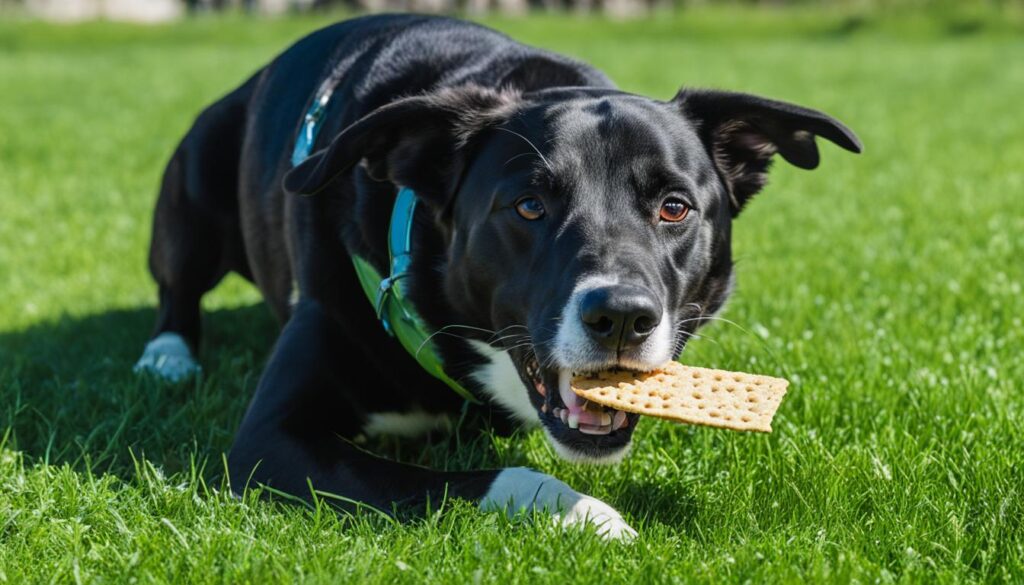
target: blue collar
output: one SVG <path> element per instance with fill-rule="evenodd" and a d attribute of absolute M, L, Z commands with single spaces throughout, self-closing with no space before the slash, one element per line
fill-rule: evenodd
<path fill-rule="evenodd" d="M 404 287 L 412 260 L 412 244 L 411 233 L 418 199 L 412 190 L 404 187 L 399 189 L 392 212 L 389 228 L 388 243 L 390 262 L 390 274 L 384 279 L 371 264 L 361 257 L 352 255 L 351 259 L 363 290 L 387 333 L 397 339 L 410 355 L 414 357 L 424 370 L 443 382 L 465 399 L 475 403 L 480 403 L 466 388 L 446 374 L 432 339 L 433 335 L 408 301 Z M 328 81 L 319 90 L 304 118 L 303 124 L 297 137 L 291 160 L 293 167 L 309 156 L 319 132 L 320 124 L 333 91 L 333 85 Z"/>

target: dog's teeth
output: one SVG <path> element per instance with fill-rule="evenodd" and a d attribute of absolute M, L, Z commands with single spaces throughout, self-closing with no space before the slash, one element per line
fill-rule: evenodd
<path fill-rule="evenodd" d="M 626 413 L 622 411 L 615 411 L 613 419 L 611 424 L 614 431 L 621 427 L 624 423 L 626 419 Z"/>
<path fill-rule="evenodd" d="M 579 426 L 579 431 L 582 433 L 592 435 L 605 435 L 612 431 L 611 426 L 602 426 L 588 425 L 584 424 Z"/>
<path fill-rule="evenodd" d="M 613 418 L 612 425 L 612 430 L 616 430 L 625 426 L 627 420 L 627 416 L 625 412 L 621 411 L 616 411 Z"/>
<path fill-rule="evenodd" d="M 601 426 L 608 426 L 612 424 L 612 416 L 606 412 L 602 412 L 600 415 L 600 422 Z"/>
<path fill-rule="evenodd" d="M 542 397 L 546 397 L 546 387 L 543 383 L 544 382 L 539 382 L 539 381 L 535 383 L 535 389 Z"/>
<path fill-rule="evenodd" d="M 575 413 L 571 413 L 567 415 L 566 423 L 570 429 L 577 429 L 579 426 L 579 415 Z"/>

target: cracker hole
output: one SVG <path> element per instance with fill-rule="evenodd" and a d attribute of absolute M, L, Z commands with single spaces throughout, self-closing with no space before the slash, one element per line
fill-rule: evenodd
<path fill-rule="evenodd" d="M 720 417 L 720 413 L 716 411 L 711 411 L 709 414 L 710 417 L 714 418 L 718 418 Z"/>
<path fill-rule="evenodd" d="M 703 410 L 707 407 L 706 406 L 704 403 L 699 403 L 698 405 L 698 409 Z"/>
<path fill-rule="evenodd" d="M 751 421 L 751 417 L 745 415 L 741 417 L 741 421 L 747 423 L 748 423 Z"/>
<path fill-rule="evenodd" d="M 747 398 L 747 402 L 752 403 L 757 403 L 758 401 L 756 396 L 750 396 Z"/>
<path fill-rule="evenodd" d="M 722 381 L 722 379 L 723 379 L 721 375 L 715 375 L 714 378 L 715 381 Z"/>
<path fill-rule="evenodd" d="M 701 377 L 699 372 L 695 372 L 697 371 L 693 372 L 692 376 L 694 379 L 698 379 Z"/>
<path fill-rule="evenodd" d="M 650 409 L 654 406 L 649 402 L 644 405 L 644 408 L 649 409 Z"/>
<path fill-rule="evenodd" d="M 703 398 L 703 396 L 702 394 L 698 392 L 694 392 L 692 395 L 693 398 L 699 400 Z"/>

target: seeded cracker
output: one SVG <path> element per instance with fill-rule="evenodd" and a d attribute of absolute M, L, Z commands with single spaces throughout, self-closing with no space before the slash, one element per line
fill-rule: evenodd
<path fill-rule="evenodd" d="M 589 401 L 615 409 L 686 423 L 738 430 L 771 432 L 771 421 L 790 383 L 786 379 L 686 366 L 673 361 L 654 371 L 641 373 L 625 371 L 597 373 L 574 378 L 571 385 L 573 392 Z"/>

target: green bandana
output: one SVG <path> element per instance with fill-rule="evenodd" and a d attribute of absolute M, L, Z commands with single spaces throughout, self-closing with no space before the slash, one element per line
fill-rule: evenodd
<path fill-rule="evenodd" d="M 411 260 L 411 231 L 417 197 L 411 189 L 401 188 L 396 198 L 390 222 L 388 242 L 391 274 L 385 279 L 365 260 L 357 256 L 351 258 L 361 285 L 386 331 L 398 340 L 426 371 L 446 384 L 465 399 L 475 403 L 480 403 L 469 391 L 445 373 L 427 327 L 409 304 L 402 289 L 401 281 L 408 277 Z M 308 157 L 314 146 L 320 125 L 333 91 L 332 80 L 327 79 L 318 91 L 304 117 L 292 154 L 292 164 L 297 165 Z"/>
<path fill-rule="evenodd" d="M 386 331 L 398 340 L 402 345 L 419 363 L 424 370 L 445 383 L 465 399 L 478 403 L 477 399 L 465 388 L 445 373 L 426 325 L 409 304 L 402 288 L 402 281 L 409 276 L 409 267 L 411 263 L 411 231 L 417 199 L 412 189 L 400 188 L 392 213 L 388 239 L 391 273 L 387 278 L 383 278 L 367 261 L 357 256 L 351 256 L 359 280 L 366 295 L 375 308 L 377 315 Z"/>

